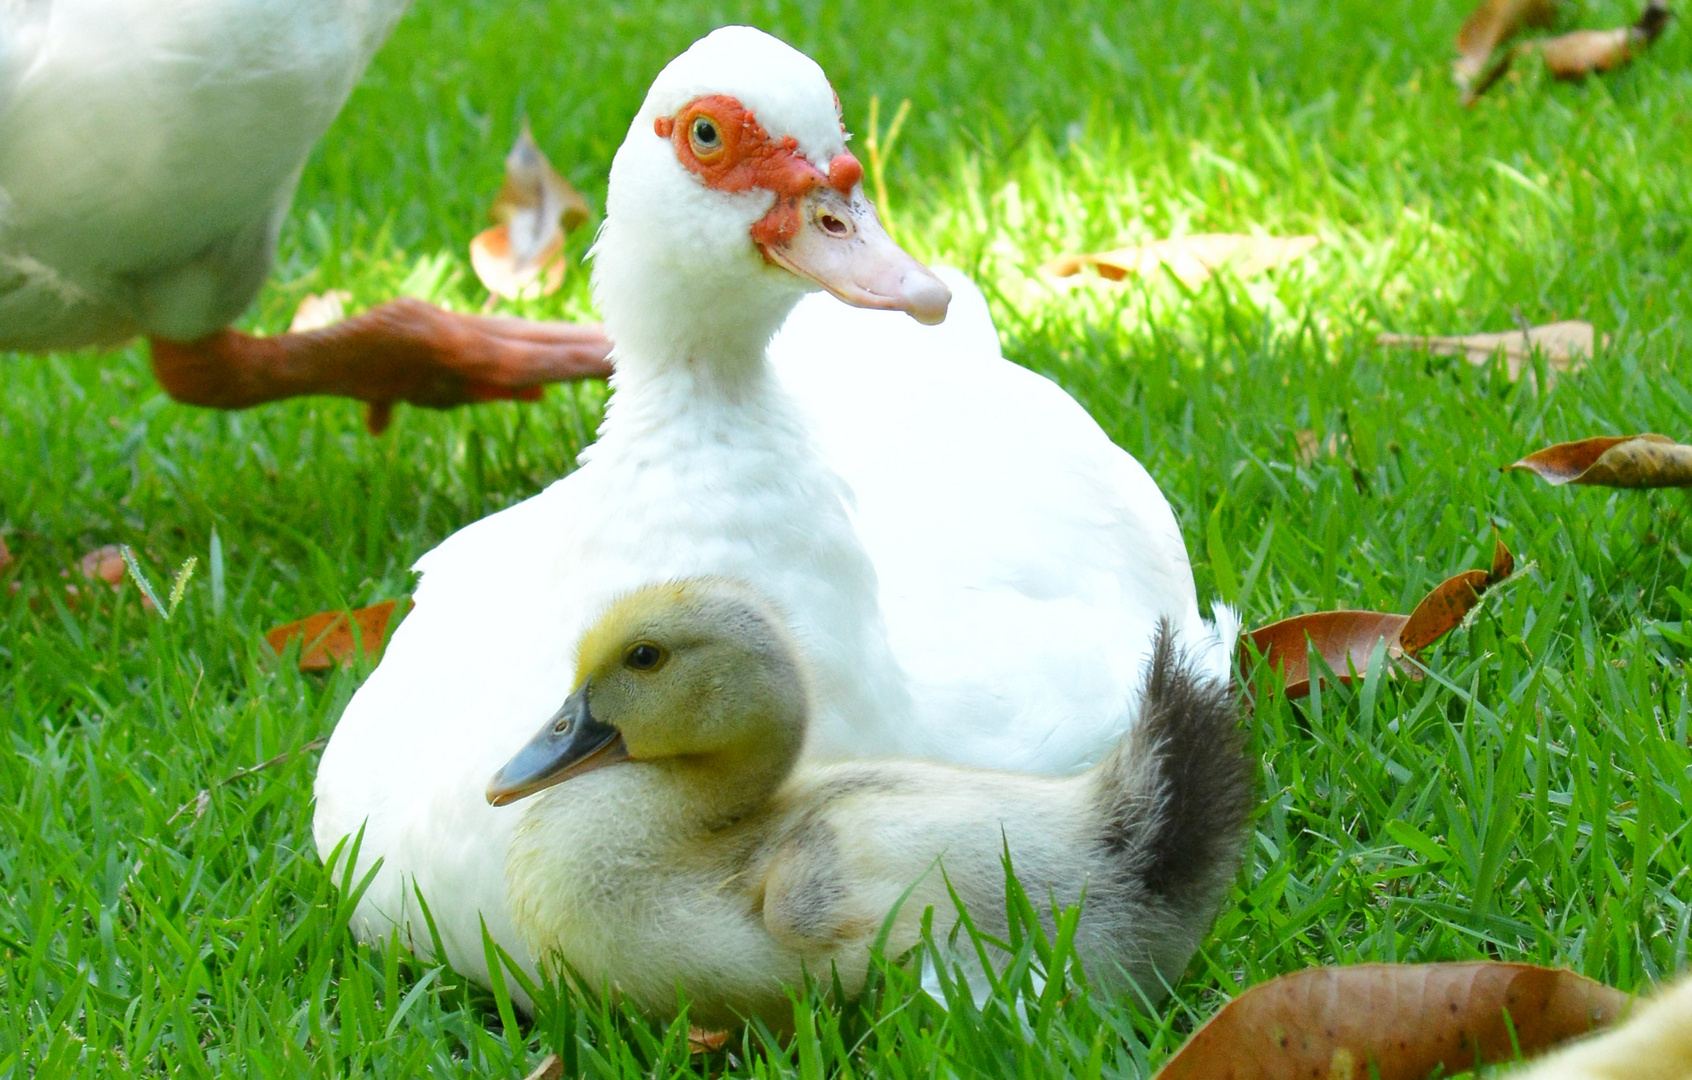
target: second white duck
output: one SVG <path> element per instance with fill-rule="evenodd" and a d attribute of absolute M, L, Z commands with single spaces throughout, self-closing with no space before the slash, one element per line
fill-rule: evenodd
<path fill-rule="evenodd" d="M 382 664 L 346 709 L 320 764 L 314 830 L 321 854 L 359 835 L 359 873 L 383 860 L 354 917 L 359 933 L 382 940 L 397 924 L 418 948 L 428 947 L 415 897 L 425 897 L 451 962 L 468 975 L 482 975 L 481 922 L 513 956 L 528 956 L 507 916 L 503 873 L 511 820 L 483 804 L 482 787 L 568 689 L 584 622 L 616 596 L 656 580 L 722 573 L 749 582 L 783 610 L 815 681 L 815 710 L 803 754 L 817 760 L 888 754 L 1062 774 L 1097 760 L 1132 720 L 1132 687 L 1159 618 L 1171 617 L 1192 650 L 1206 637 L 1174 518 L 1147 476 L 1054 386 L 1000 360 L 986 318 L 965 324 L 958 370 L 999 396 L 989 419 L 944 415 L 934 430 L 1005 445 L 989 459 L 1015 454 L 1013 441 L 990 429 L 1020 397 L 1039 426 L 1076 432 L 1042 439 L 1029 458 L 1058 470 L 1048 478 L 1025 466 L 1006 474 L 1008 498 L 991 508 L 1010 518 L 1056 504 L 1049 532 L 1040 522 L 974 535 L 958 501 L 939 492 L 925 505 L 914 479 L 888 479 L 879 442 L 851 451 L 839 414 L 797 404 L 771 369 L 765 347 L 802 294 L 822 286 L 850 304 L 904 311 L 930 323 L 944 314 L 947 288 L 886 238 L 863 194 L 830 84 L 812 61 L 760 32 L 735 26 L 714 32 L 668 66 L 653 85 L 611 167 L 606 224 L 595 250 L 595 295 L 616 346 L 614 392 L 599 439 L 578 471 L 526 502 L 464 529 L 421 560 L 417 607 L 394 635 Z M 902 444 L 936 451 L 905 472 L 943 475 L 946 459 L 980 450 L 908 438 Z M 1044 630 L 1084 616 L 1087 632 L 1062 641 Z M 819 455 L 811 425 L 849 460 Z M 900 546 L 900 517 L 924 531 Z M 803 367 L 804 338 L 799 347 L 784 372 Z M 887 567 L 885 589 L 865 544 Z M 969 499 L 988 487 L 972 472 Z"/>

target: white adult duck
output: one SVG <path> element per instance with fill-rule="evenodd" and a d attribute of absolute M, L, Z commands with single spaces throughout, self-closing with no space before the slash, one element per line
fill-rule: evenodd
<path fill-rule="evenodd" d="M 115 344 L 142 334 L 150 338 L 155 372 L 172 397 L 193 404 L 232 409 L 301 394 L 336 394 L 372 402 L 376 428 L 396 400 L 438 406 L 497 397 L 535 397 L 542 382 L 608 373 L 600 328 L 454 315 L 415 300 L 398 300 L 321 331 L 260 338 L 228 330 L 263 284 L 303 163 L 410 0 L 134 0 L 10 0 L 0 3 L 0 350 L 44 350 Z"/>
<path fill-rule="evenodd" d="M 815 680 L 815 711 L 803 753 L 812 760 L 894 755 L 1052 773 L 1073 772 L 1098 759 L 1130 724 L 1138 677 L 1159 618 L 1168 617 L 1210 671 L 1225 671 L 1233 627 L 1218 635 L 1200 618 L 1179 530 L 1154 484 L 1057 388 L 1002 361 L 983 306 L 959 325 L 905 335 L 903 316 L 868 317 L 858 326 L 826 308 L 785 335 L 783 375 L 802 386 L 807 353 L 850 352 L 811 384 L 810 407 L 797 403 L 773 372 L 765 347 L 803 293 L 820 285 L 854 306 L 900 310 L 932 323 L 945 312 L 947 288 L 889 241 L 864 198 L 831 87 L 814 63 L 766 34 L 736 26 L 706 36 L 659 74 L 612 165 L 605 227 L 595 250 L 594 293 L 616 346 L 614 392 L 599 439 L 576 472 L 528 501 L 462 530 L 421 560 L 417 606 L 341 719 L 319 767 L 315 832 L 321 854 L 357 836 L 360 872 L 383 859 L 353 918 L 359 933 L 381 940 L 398 924 L 417 948 L 429 947 L 416 896 L 425 898 L 451 963 L 484 978 L 481 921 L 510 954 L 528 959 L 506 912 L 503 869 L 512 822 L 483 804 L 483 786 L 568 691 L 581 632 L 613 597 L 656 580 L 717 574 L 745 580 L 785 611 Z M 912 363 L 875 389 L 853 386 L 852 362 L 883 347 Z M 1018 426 L 1032 418 L 1040 445 L 1017 446 Z M 857 432 L 847 406 L 869 397 Z M 905 427 L 879 440 L 878 416 Z"/>

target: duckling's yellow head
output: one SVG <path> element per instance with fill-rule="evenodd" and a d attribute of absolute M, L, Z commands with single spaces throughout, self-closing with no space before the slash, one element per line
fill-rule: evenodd
<path fill-rule="evenodd" d="M 622 761 L 687 761 L 726 771 L 752 762 L 785 773 L 795 759 L 804 733 L 808 702 L 805 677 L 782 617 L 748 588 L 725 578 L 707 577 L 666 583 L 637 590 L 614 603 L 582 638 L 574 688 L 561 709 L 489 782 L 486 796 L 493 805 L 504 805 L 586 772 Z"/>

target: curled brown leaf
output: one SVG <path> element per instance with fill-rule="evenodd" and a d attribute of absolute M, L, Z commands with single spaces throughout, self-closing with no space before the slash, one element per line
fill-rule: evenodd
<path fill-rule="evenodd" d="M 1553 485 L 1571 484 L 1623 488 L 1692 487 L 1692 446 L 1678 444 L 1663 435 L 1647 433 L 1620 437 L 1598 437 L 1552 445 L 1505 466 L 1503 470 L 1523 470 L 1532 472 Z"/>
<path fill-rule="evenodd" d="M 1650 0 L 1638 21 L 1633 26 L 1604 30 L 1582 30 L 1534 43 L 1533 47 L 1540 53 L 1549 72 L 1556 78 L 1570 81 L 1583 79 L 1592 74 L 1612 71 L 1628 63 L 1655 42 L 1669 21 L 1670 13 L 1663 0 Z"/>
<path fill-rule="evenodd" d="M 1458 55 L 1453 62 L 1453 76 L 1460 89 L 1467 93 L 1487 68 L 1487 64 L 1495 49 L 1507 42 L 1525 28 L 1550 26 L 1556 14 L 1555 0 L 1483 0 L 1466 19 L 1457 36 L 1456 43 Z"/>
<path fill-rule="evenodd" d="M 488 291 L 508 299 L 529 298 L 554 292 L 562 285 L 563 267 L 561 256 L 565 233 L 588 221 L 589 210 L 584 198 L 558 173 L 535 142 L 527 121 L 505 161 L 505 179 L 489 216 L 497 223 L 474 238 L 470 250 L 473 269 Z"/>
<path fill-rule="evenodd" d="M 688 1037 L 690 1052 L 695 1055 L 711 1053 L 721 1049 L 727 1042 L 730 1032 L 726 1030 L 712 1029 L 690 1026 Z"/>
<path fill-rule="evenodd" d="M 1490 570 L 1465 571 L 1447 579 L 1428 594 L 1413 611 L 1399 634 L 1398 643 L 1405 653 L 1414 654 L 1430 645 L 1458 626 L 1479 601 L 1486 589 L 1508 577 L 1514 570 L 1514 558 L 1502 542 L 1497 540 Z"/>
<path fill-rule="evenodd" d="M 1672 14 L 1663 0 L 1649 0 L 1639 19 L 1632 26 L 1601 30 L 1583 29 L 1555 37 L 1525 42 L 1503 51 L 1489 64 L 1483 64 L 1465 81 L 1460 75 L 1459 83 L 1464 89 L 1464 104 L 1471 105 L 1504 75 L 1518 56 L 1538 52 L 1552 77 L 1567 81 L 1577 81 L 1596 73 L 1609 72 L 1627 64 L 1651 46 L 1666 26 Z"/>
<path fill-rule="evenodd" d="M 301 645 L 298 666 L 300 671 L 322 671 L 350 658 L 361 648 L 372 658 L 379 657 L 385 643 L 391 621 L 397 610 L 400 614 L 410 609 L 412 601 L 408 598 L 401 601 L 391 600 L 353 611 L 326 611 L 274 628 L 264 636 L 273 651 L 280 655 L 293 640 L 300 639 Z"/>
<path fill-rule="evenodd" d="M 1363 610 L 1340 610 L 1295 616 L 1249 632 L 1250 641 L 1272 667 L 1282 671 L 1286 696 L 1291 700 L 1309 695 L 1311 677 L 1308 649 L 1312 644 L 1335 675 L 1344 680 L 1350 671 L 1365 672 L 1376 646 L 1385 641 L 1389 660 L 1395 661 L 1404 654 L 1396 641 L 1409 616 Z M 1242 661 L 1249 664 L 1249 654 L 1242 654 Z"/>
<path fill-rule="evenodd" d="M 1552 372 L 1578 370 L 1585 360 L 1593 356 L 1598 339 L 1592 323 L 1578 320 L 1569 320 L 1513 331 L 1451 336 L 1439 336 L 1381 333 L 1377 337 L 1377 344 L 1389 347 L 1422 349 L 1438 355 L 1458 355 L 1477 365 L 1484 364 L 1496 353 L 1503 352 L 1509 376 L 1512 381 L 1519 378 L 1536 350 L 1542 353 Z"/>
<path fill-rule="evenodd" d="M 524 1080 L 562 1080 L 563 1074 L 563 1065 L 558 1053 L 549 1053 Z"/>
<path fill-rule="evenodd" d="M 1073 276 L 1090 267 L 1106 280 L 1121 281 L 1131 275 L 1149 276 L 1164 268 L 1191 288 L 1203 282 L 1215 272 L 1226 269 L 1241 278 L 1253 277 L 1301 258 L 1321 243 L 1318 237 L 1311 235 L 1286 237 L 1233 234 L 1195 234 L 1097 253 L 1061 255 L 1045 264 L 1041 270 L 1051 277 L 1064 278 Z"/>
<path fill-rule="evenodd" d="M 309 294 L 299 304 L 289 326 L 289 333 L 302 333 L 324 328 L 345 319 L 346 308 L 353 300 L 352 294 L 344 290 L 329 290 L 321 294 Z"/>
<path fill-rule="evenodd" d="M 121 585 L 126 572 L 126 567 L 119 545 L 109 544 L 84 554 L 79 560 L 78 567 L 82 577 L 90 581 L 102 581 L 115 588 Z"/>
<path fill-rule="evenodd" d="M 1348 1080 L 1416 1080 L 1470 1070 L 1477 1064 L 1513 1060 L 1517 1049 L 1528 1056 L 1611 1023 L 1627 1008 L 1630 996 L 1572 972 L 1516 963 L 1474 962 L 1423 964 L 1368 964 L 1337 968 L 1317 968 L 1282 976 L 1247 990 L 1212 1017 L 1157 1074 L 1157 1080 Z"/>
<path fill-rule="evenodd" d="M 1437 585 L 1409 615 L 1361 610 L 1320 612 L 1292 617 L 1249 632 L 1248 639 L 1269 664 L 1283 674 L 1285 696 L 1291 700 L 1309 695 L 1311 680 L 1309 649 L 1313 647 L 1337 678 L 1347 682 L 1352 671 L 1364 673 L 1376 648 L 1385 643 L 1386 655 L 1394 669 L 1418 679 L 1415 667 L 1396 663 L 1403 657 L 1415 655 L 1455 628 L 1478 603 L 1486 589 L 1512 574 L 1515 559 L 1501 540 L 1496 542 L 1490 569 L 1464 571 Z M 1241 669 L 1249 671 L 1251 656 L 1241 645 Z"/>

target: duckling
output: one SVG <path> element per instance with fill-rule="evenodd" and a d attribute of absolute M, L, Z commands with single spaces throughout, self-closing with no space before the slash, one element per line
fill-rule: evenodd
<path fill-rule="evenodd" d="M 488 782 L 487 799 L 497 807 L 532 797 L 514 831 L 506 864 L 509 916 L 540 963 L 610 985 L 644 1012 L 673 1016 L 681 990 L 694 1023 L 725 1027 L 754 1017 L 779 1028 L 792 1011 L 785 992 L 811 974 L 828 983 L 832 968 L 848 996 L 862 990 L 873 943 L 892 914 L 886 948 L 895 955 L 917 944 L 924 909 L 933 909 L 937 934 L 957 920 L 948 883 L 986 934 L 1006 932 L 1003 851 L 1036 904 L 1083 905 L 1076 947 L 1095 986 L 1135 986 L 1152 997 L 1179 975 L 1214 917 L 1240 855 L 1252 787 L 1233 693 L 1226 682 L 1200 673 L 1161 628 L 1141 691 L 1139 721 L 1093 769 L 1066 779 L 890 759 L 797 768 L 810 714 L 810 682 L 785 618 L 743 584 L 717 576 L 647 586 L 614 602 L 582 639 L 574 688 L 555 717 Z"/>

